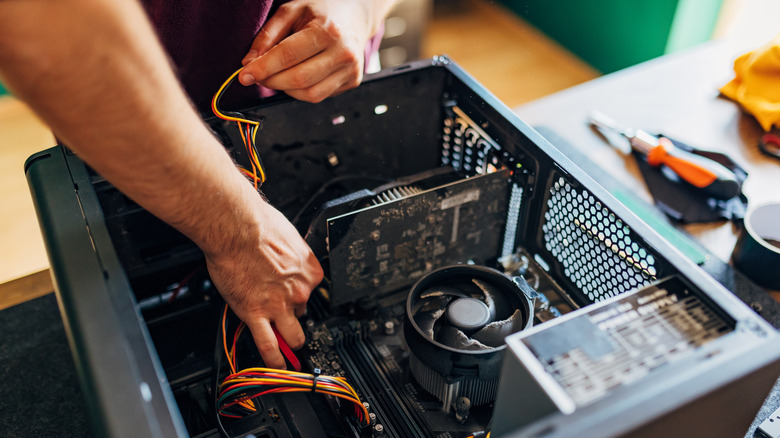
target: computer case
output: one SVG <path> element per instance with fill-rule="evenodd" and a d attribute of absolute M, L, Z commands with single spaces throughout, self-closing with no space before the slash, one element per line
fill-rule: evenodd
<path fill-rule="evenodd" d="M 62 145 L 31 156 L 25 166 L 51 265 L 57 296 L 96 436 L 202 436 L 312 437 L 316 436 L 469 437 L 492 431 L 492 436 L 696 436 L 699 430 L 716 437 L 744 433 L 780 373 L 780 340 L 775 329 L 655 232 L 447 57 L 433 57 L 369 76 L 360 87 L 315 105 L 278 96 L 240 112 L 263 123 L 256 142 L 268 177 L 262 188 L 267 199 L 292 221 L 321 260 L 329 282 L 313 292 L 303 324 L 308 343 L 299 353 L 306 370 L 342 376 L 352 383 L 372 414 L 369 426 L 355 423 L 338 402 L 313 393 L 277 394 L 261 397 L 257 414 L 240 420 L 216 420 L 214 384 L 225 375 L 224 359 L 215 348 L 223 303 L 210 281 L 199 248 L 128 199 Z M 452 315 L 428 317 L 439 303 L 447 309 L 464 294 L 445 292 L 466 282 L 470 302 L 491 312 L 492 321 L 511 328 L 506 347 L 463 330 L 457 342 L 440 336 Z M 619 383 L 586 396 L 554 366 L 571 353 L 598 365 L 621 350 L 635 359 L 608 363 L 628 366 Z M 660 325 L 669 323 L 682 344 L 658 343 L 670 357 L 651 366 L 653 351 L 622 349 L 616 330 L 639 320 L 642 305 Z M 208 117 L 206 121 L 239 165 L 249 163 L 237 129 L 227 122 Z M 249 339 L 237 340 L 247 367 L 261 362 Z M 674 317 L 714 329 L 706 336 L 691 335 Z M 666 299 L 674 299 L 676 313 L 664 312 Z M 695 299 L 695 305 L 678 307 L 682 299 Z M 431 288 L 446 290 L 433 296 Z"/>

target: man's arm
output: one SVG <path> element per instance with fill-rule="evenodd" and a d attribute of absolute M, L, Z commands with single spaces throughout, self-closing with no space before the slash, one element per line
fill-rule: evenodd
<path fill-rule="evenodd" d="M 192 108 L 179 85 L 141 7 L 135 2 L 107 0 L 7 0 L 0 3 L 0 78 L 16 96 L 27 102 L 59 137 L 108 180 L 141 205 L 192 239 L 204 252 L 211 277 L 230 306 L 249 327 L 268 367 L 285 366 L 270 324 L 274 323 L 286 341 L 294 348 L 301 346 L 305 337 L 296 317 L 302 313 L 311 290 L 320 282 L 323 273 L 314 255 L 293 227 L 278 211 L 263 201 L 235 167 L 225 150 L 211 135 Z"/>
<path fill-rule="evenodd" d="M 245 67 L 238 79 L 244 85 L 258 83 L 271 89 L 280 90 L 297 99 L 312 102 L 318 102 L 328 97 L 358 86 L 361 82 L 364 69 L 364 50 L 369 40 L 380 30 L 386 16 L 398 0 L 293 0 L 282 5 L 260 30 L 243 62 Z"/>

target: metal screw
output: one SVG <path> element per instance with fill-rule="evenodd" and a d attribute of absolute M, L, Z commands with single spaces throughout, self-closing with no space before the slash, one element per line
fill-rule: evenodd
<path fill-rule="evenodd" d="M 339 165 L 340 163 L 338 156 L 333 152 L 329 152 L 327 155 L 327 159 L 329 164 L 331 167 L 335 167 Z"/>

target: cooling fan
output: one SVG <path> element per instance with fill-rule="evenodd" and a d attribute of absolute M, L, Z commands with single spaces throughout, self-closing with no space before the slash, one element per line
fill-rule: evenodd
<path fill-rule="evenodd" d="M 404 335 L 410 351 L 410 370 L 419 384 L 442 402 L 442 410 L 448 413 L 453 406 L 460 416 L 465 407 L 482 405 L 493 401 L 496 394 L 506 335 L 531 327 L 533 319 L 533 300 L 536 292 L 520 277 L 513 279 L 491 268 L 469 265 L 455 265 L 436 270 L 419 280 L 412 288 L 407 300 Z"/>

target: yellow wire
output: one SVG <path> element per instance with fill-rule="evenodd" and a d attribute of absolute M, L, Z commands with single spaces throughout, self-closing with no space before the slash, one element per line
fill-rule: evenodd
<path fill-rule="evenodd" d="M 249 145 L 245 144 L 246 149 L 252 148 L 252 151 L 250 152 L 253 162 L 253 167 L 256 167 L 260 174 L 260 183 L 265 182 L 266 176 L 262 165 L 260 164 L 258 155 L 254 144 L 256 133 L 258 129 L 253 127 L 252 132 L 252 143 Z"/>
<path fill-rule="evenodd" d="M 243 143 L 244 143 L 245 147 L 247 144 L 247 139 L 244 133 L 244 131 L 242 127 L 240 122 L 237 123 L 239 132 Z"/>
<path fill-rule="evenodd" d="M 336 393 L 324 392 L 320 392 L 318 389 L 316 392 L 325 394 L 340 398 L 349 401 L 357 406 L 362 410 L 364 415 L 363 417 L 365 422 L 367 423 L 369 418 L 367 409 L 365 407 L 359 400 L 347 395 Z M 278 392 L 282 393 L 289 392 L 310 392 L 311 390 L 307 388 L 280 388 Z M 238 404 L 243 403 L 241 402 L 251 401 L 252 396 L 245 396 Z"/>
<path fill-rule="evenodd" d="M 313 386 L 313 382 L 307 381 L 301 382 L 286 380 L 282 378 L 264 377 L 247 377 L 239 375 L 228 376 L 222 383 L 222 386 L 238 383 L 269 383 L 288 384 L 304 386 L 309 388 Z M 329 390 L 342 392 L 358 399 L 360 399 L 353 387 L 343 377 L 323 376 L 328 378 L 327 382 L 336 385 L 340 384 L 344 387 L 328 388 Z M 293 371 L 264 368 L 251 368 L 242 370 L 242 373 L 249 372 L 276 373 L 305 379 L 313 376 L 310 374 L 300 373 Z"/>
<path fill-rule="evenodd" d="M 256 138 L 256 136 L 258 129 L 256 128 L 252 130 L 252 144 L 255 144 Z M 256 126 L 259 127 L 259 124 Z"/>
<path fill-rule="evenodd" d="M 231 356 L 228 350 L 226 336 L 226 323 L 228 306 L 226 303 L 225 305 L 222 318 L 222 330 L 223 342 L 224 350 L 226 355 L 233 374 L 237 373 L 236 372 Z M 254 412 L 256 409 L 253 402 L 250 400 L 238 403 L 245 408 Z"/>
<path fill-rule="evenodd" d="M 230 367 L 231 367 L 231 371 L 235 374 L 235 369 L 232 364 L 231 357 L 227 347 L 226 330 L 226 322 L 228 306 L 226 303 L 223 311 L 222 322 L 222 334 L 224 351 L 228 359 Z"/>
<path fill-rule="evenodd" d="M 254 377 L 245 377 L 239 374 L 235 374 L 225 379 L 220 386 L 220 388 L 234 384 L 239 383 L 272 384 L 281 384 L 293 386 L 287 388 L 283 388 L 278 392 L 301 392 L 310 391 L 313 386 L 313 382 L 302 382 L 286 380 L 284 378 L 262 377 L 258 378 Z M 344 377 L 326 376 L 322 376 L 329 379 L 324 381 L 337 386 L 335 387 L 323 387 L 322 390 L 316 389 L 316 392 L 344 399 L 353 403 L 361 409 L 363 413 L 363 418 L 368 422 L 368 412 L 353 387 L 348 383 Z M 313 376 L 310 374 L 278 369 L 262 368 L 246 368 L 240 373 L 255 372 L 284 375 L 301 378 L 309 378 Z M 252 403 L 251 397 L 246 397 L 236 404 L 246 407 L 251 410 L 255 411 L 255 409 L 245 406 L 245 403 Z M 340 387 L 339 384 L 345 385 Z"/>
<path fill-rule="evenodd" d="M 231 81 L 242 71 L 244 67 L 242 67 L 234 73 L 223 83 L 215 94 L 212 100 L 212 108 L 216 115 L 221 118 L 225 120 L 247 123 L 248 124 L 259 127 L 260 122 L 226 115 L 221 112 L 217 106 L 216 102 L 218 98 Z"/>
<path fill-rule="evenodd" d="M 230 385 L 240 383 L 246 383 L 262 385 L 271 385 L 275 384 L 305 388 L 313 388 L 313 382 L 303 382 L 291 381 L 283 379 L 257 378 L 252 379 L 246 378 L 248 379 L 233 379 L 223 382 L 223 385 Z M 328 394 L 335 392 L 356 398 L 358 396 L 346 388 L 335 386 L 337 387 L 326 386 L 328 387 L 323 387 L 323 392 Z"/>
<path fill-rule="evenodd" d="M 266 179 L 266 175 L 263 168 L 260 164 L 257 156 L 255 147 L 256 137 L 260 122 L 227 115 L 221 112 L 217 105 L 217 101 L 221 95 L 233 79 L 245 68 L 241 67 L 228 78 L 219 88 L 212 98 L 212 111 L 220 118 L 224 120 L 237 122 L 241 137 L 246 149 L 252 149 L 252 151 L 248 151 L 251 157 L 252 163 L 260 174 L 259 179 L 253 171 L 253 176 L 256 185 L 258 180 L 262 184 Z M 251 130 L 251 144 L 249 138 L 245 136 L 241 127 L 240 123 L 245 123 L 252 126 Z"/>

